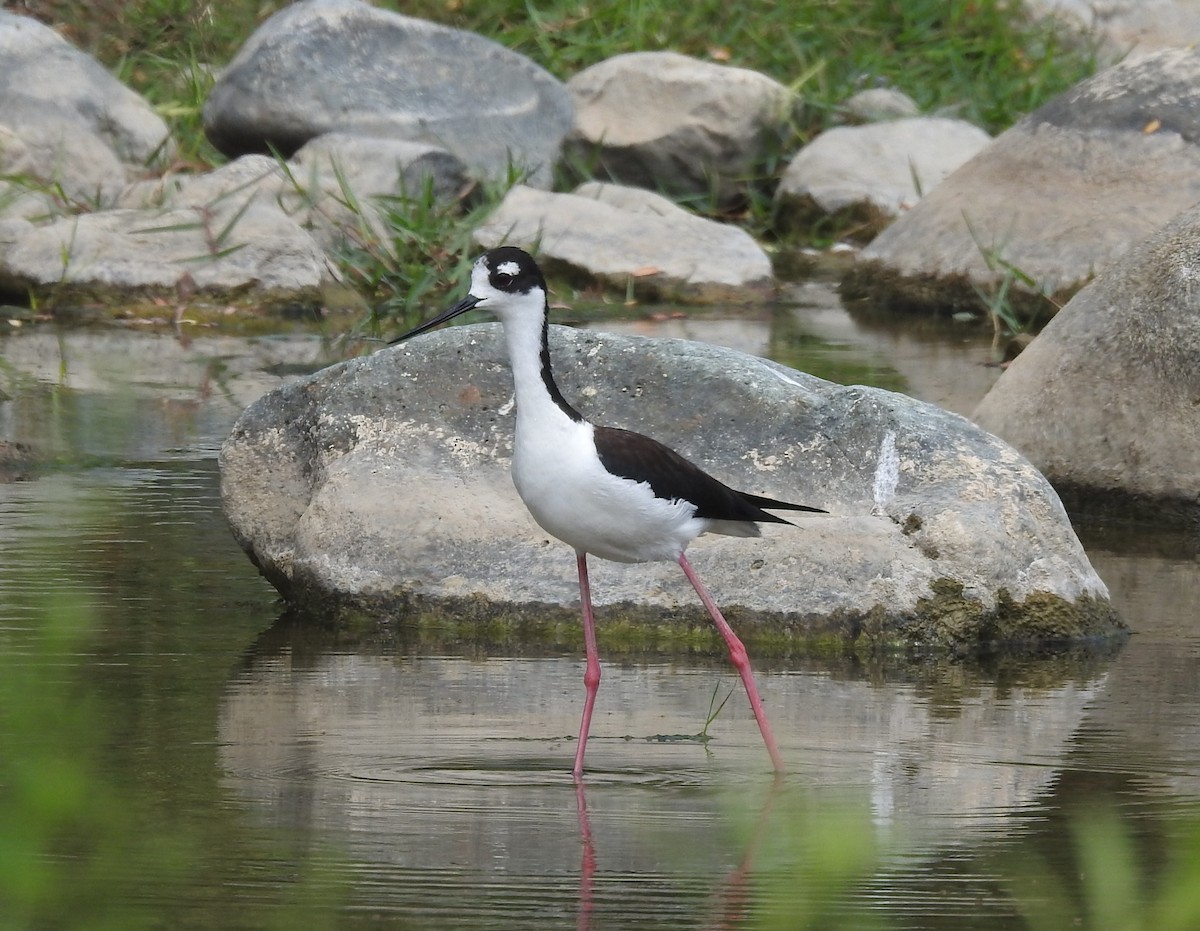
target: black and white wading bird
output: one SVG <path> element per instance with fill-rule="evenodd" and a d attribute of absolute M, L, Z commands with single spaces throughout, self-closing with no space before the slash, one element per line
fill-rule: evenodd
<path fill-rule="evenodd" d="M 391 342 L 402 342 L 477 307 L 493 313 L 503 325 L 514 381 L 516 412 L 512 479 L 531 515 L 545 531 L 576 549 L 586 652 L 585 701 L 573 770 L 576 779 L 581 778 L 587 738 L 601 676 L 586 559 L 588 554 L 623 563 L 668 560 L 677 562 L 700 597 L 728 647 L 731 660 L 740 675 L 774 768 L 783 771 L 783 762 L 765 714 L 743 644 L 730 627 L 684 553 L 690 541 L 704 532 L 750 537 L 759 535 L 758 522 L 790 523 L 764 509 L 782 509 L 818 512 L 822 509 L 788 503 L 731 489 L 664 445 L 638 433 L 591 424 L 565 400 L 553 378 L 547 341 L 549 308 L 544 277 L 532 257 L 516 247 L 500 247 L 487 252 L 474 263 L 469 294 L 445 312 Z"/>

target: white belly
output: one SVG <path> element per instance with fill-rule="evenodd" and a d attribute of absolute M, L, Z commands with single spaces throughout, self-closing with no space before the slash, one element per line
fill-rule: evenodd
<path fill-rule="evenodd" d="M 571 423 L 564 431 L 538 431 L 536 441 L 529 441 L 518 428 L 512 470 L 513 482 L 534 519 L 547 532 L 578 550 L 621 563 L 677 559 L 691 540 L 706 529 L 707 522 L 694 517 L 695 506 L 683 500 L 669 501 L 655 497 L 649 485 L 611 475 L 602 467 L 596 453 L 590 423 Z"/>

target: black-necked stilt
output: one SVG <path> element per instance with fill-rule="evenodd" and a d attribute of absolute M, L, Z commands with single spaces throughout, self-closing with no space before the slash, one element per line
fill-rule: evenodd
<path fill-rule="evenodd" d="M 823 512 L 818 508 L 798 505 L 733 490 L 659 442 L 638 433 L 591 424 L 564 399 L 553 378 L 548 348 L 548 296 L 544 277 L 532 257 L 516 247 L 501 247 L 487 252 L 474 263 L 469 294 L 444 313 L 392 341 L 401 342 L 477 307 L 490 311 L 502 322 L 510 358 L 517 407 L 512 472 L 515 487 L 539 526 L 576 550 L 586 652 L 585 702 L 572 774 L 580 778 L 595 700 L 601 677 L 586 559 L 588 554 L 619 562 L 676 561 L 700 597 L 726 643 L 776 770 L 783 771 L 783 763 L 767 720 L 743 644 L 730 627 L 684 553 L 688 543 L 705 531 L 744 537 L 759 536 L 758 522 L 789 523 L 764 508 Z"/>

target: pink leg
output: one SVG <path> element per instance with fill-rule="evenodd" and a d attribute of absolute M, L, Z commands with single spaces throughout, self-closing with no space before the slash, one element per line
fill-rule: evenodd
<path fill-rule="evenodd" d="M 601 671 L 596 640 L 594 616 L 590 593 L 585 551 L 577 551 L 577 563 L 581 600 L 581 605 L 586 655 L 586 666 L 584 680 L 586 695 L 573 770 L 573 775 L 577 781 L 582 777 L 585 750 L 595 701 L 601 678 Z"/>
<path fill-rule="evenodd" d="M 747 653 L 742 643 L 725 619 L 688 560 L 682 552 L 677 560 L 688 579 L 696 590 L 727 645 L 732 663 L 739 673 L 745 687 L 751 706 L 776 772 L 784 772 L 784 765 L 769 725 L 753 676 Z"/>

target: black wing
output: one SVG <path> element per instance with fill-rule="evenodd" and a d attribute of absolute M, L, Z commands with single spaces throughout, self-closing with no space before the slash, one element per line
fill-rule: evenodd
<path fill-rule="evenodd" d="M 662 443 L 632 431 L 596 426 L 594 430 L 595 445 L 602 464 L 607 471 L 620 477 L 648 483 L 656 496 L 668 500 L 683 499 L 696 506 L 696 517 L 707 519 L 752 522 L 791 523 L 768 512 L 763 508 L 783 509 L 825 513 L 822 509 L 780 501 L 735 490 L 716 479 Z"/>

